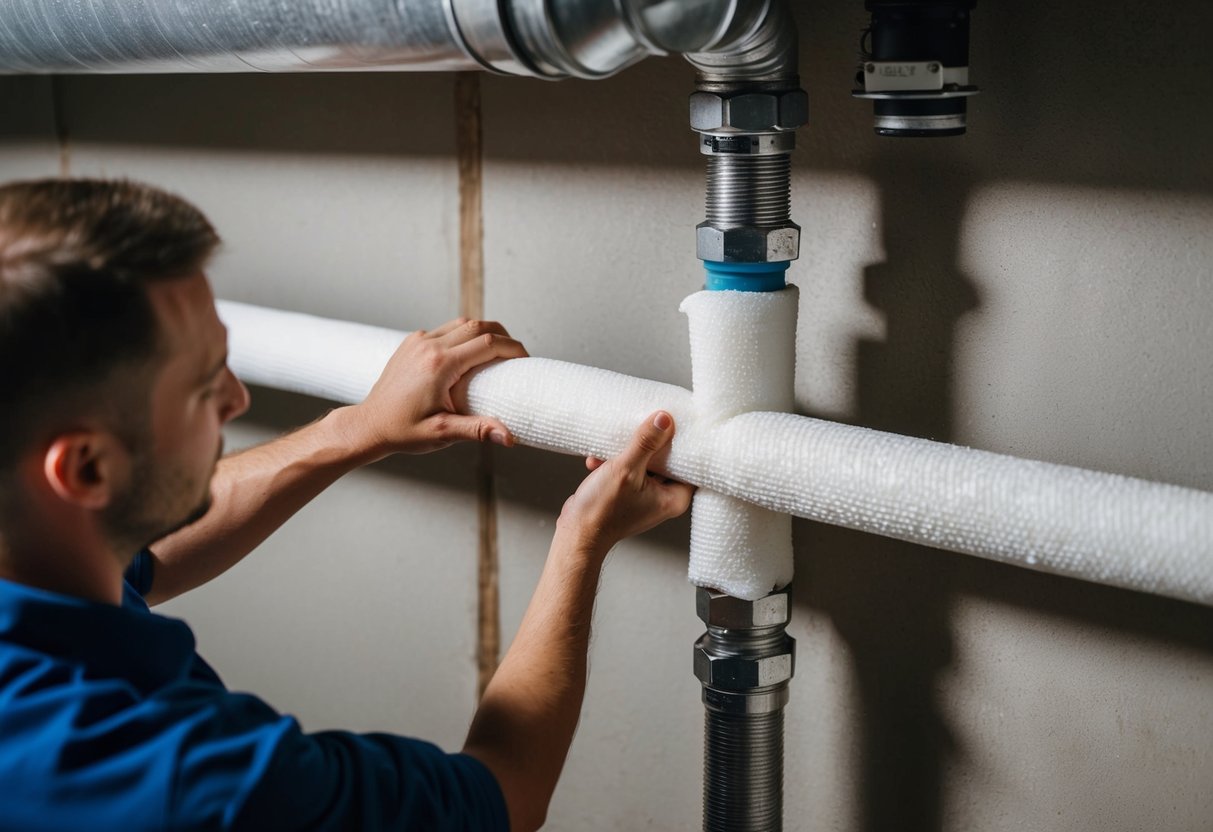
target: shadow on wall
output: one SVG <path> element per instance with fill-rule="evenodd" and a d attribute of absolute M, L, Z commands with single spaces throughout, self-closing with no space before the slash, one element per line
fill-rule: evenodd
<path fill-rule="evenodd" d="M 1213 118 L 1193 123 L 1186 115 L 1196 83 L 1162 58 L 1182 54 L 1181 61 L 1207 63 L 1176 8 L 1162 22 L 1146 3 L 1091 15 L 1091 4 L 1032 4 L 980 4 L 974 16 L 973 72 L 985 92 L 970 104 L 971 134 L 962 140 L 871 140 L 849 147 L 840 134 L 870 129 L 870 108 L 862 107 L 862 123 L 838 89 L 817 97 L 816 122 L 835 125 L 809 134 L 803 164 L 868 172 L 878 185 L 885 260 L 864 268 L 864 298 L 886 318 L 886 337 L 859 342 L 856 424 L 943 441 L 951 441 L 956 328 L 964 315 L 981 307 L 976 285 L 958 269 L 959 236 L 969 196 L 987 182 L 999 180 L 1046 181 L 1184 192 L 1213 190 L 1213 168 L 1207 156 Z M 1072 620 L 1086 626 L 1213 652 L 1213 609 L 1036 573 L 798 520 L 797 605 L 827 614 L 848 648 L 857 698 L 854 728 L 857 828 L 870 832 L 893 829 L 932 832 L 946 827 L 945 774 L 967 751 L 947 722 L 939 692 L 955 661 L 952 612 L 959 598 L 974 596 Z M 829 37 L 830 46 L 806 56 L 809 79 L 825 79 L 848 57 L 832 47 L 862 26 L 862 17 L 817 3 L 806 22 L 811 42 Z M 1131 78 L 1118 77 L 1121 58 L 1147 69 Z M 1210 19 L 1207 5 L 1183 3 L 1197 17 Z"/>
<path fill-rule="evenodd" d="M 960 751 L 936 700 L 937 679 L 953 660 L 950 614 L 952 599 L 947 554 L 899 541 L 798 521 L 797 603 L 825 613 L 848 646 L 857 697 L 854 746 L 858 754 L 858 791 L 853 800 L 862 830 L 942 829 L 943 772 L 950 757 Z M 869 265 L 864 271 L 864 297 L 887 321 L 884 341 L 864 340 L 859 344 L 857 425 L 944 441 L 952 439 L 952 369 L 956 323 L 980 304 L 977 288 L 957 267 L 958 237 L 972 177 L 950 161 L 947 140 L 884 143 L 874 178 L 880 183 L 884 262 Z"/>
<path fill-rule="evenodd" d="M 797 620 L 810 611 L 827 614 L 851 657 L 857 712 L 852 722 L 858 792 L 849 805 L 856 807 L 858 829 L 875 832 L 892 829 L 931 832 L 946 828 L 946 773 L 966 755 L 962 739 L 949 726 L 940 693 L 954 668 L 953 609 L 966 596 L 996 601 L 1100 630 L 1213 653 L 1213 609 L 1028 571 L 829 526 L 797 520 Z M 981 306 L 977 284 L 957 267 L 963 214 L 977 179 L 952 153 L 950 140 L 891 140 L 880 143 L 872 174 L 879 185 L 884 261 L 866 266 L 863 278 L 864 298 L 885 318 L 885 338 L 859 342 L 856 425 L 942 441 L 953 440 L 953 379 L 957 324 Z"/>

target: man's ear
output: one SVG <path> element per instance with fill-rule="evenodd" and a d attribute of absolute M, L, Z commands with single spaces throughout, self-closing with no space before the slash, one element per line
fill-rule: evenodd
<path fill-rule="evenodd" d="M 123 445 L 109 432 L 98 430 L 80 430 L 58 435 L 48 447 L 43 458 L 43 475 L 52 491 L 62 500 L 81 508 L 96 510 L 108 507 L 129 475 L 129 454 Z"/>

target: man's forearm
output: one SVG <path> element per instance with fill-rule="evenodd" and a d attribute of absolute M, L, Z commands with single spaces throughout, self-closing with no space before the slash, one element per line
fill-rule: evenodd
<path fill-rule="evenodd" d="M 605 552 L 585 547 L 558 529 L 538 585 L 511 646 L 487 688 L 471 725 L 464 751 L 481 760 L 494 772 L 507 796 L 513 830 L 532 830 L 541 826 L 574 735 L 585 690 L 592 612 Z"/>
<path fill-rule="evenodd" d="M 212 484 L 213 506 L 201 520 L 152 544 L 155 559 L 154 576 L 148 603 L 160 603 L 208 581 L 237 563 L 303 506 L 345 473 L 379 458 L 383 452 L 354 437 L 363 437 L 356 408 L 338 408 L 314 423 L 265 444 L 229 455 L 220 461 Z"/>
<path fill-rule="evenodd" d="M 564 505 L 544 571 L 514 641 L 488 687 L 470 729 L 464 751 L 484 762 L 497 778 L 505 796 L 513 830 L 528 832 L 541 826 L 574 734 L 584 694 L 592 612 L 603 561 L 614 542 L 645 531 L 689 509 L 693 488 L 648 474 L 655 455 L 667 448 L 675 431 L 671 415 L 658 410 L 636 430 L 627 447 L 613 460 L 587 459 L 591 473 Z"/>

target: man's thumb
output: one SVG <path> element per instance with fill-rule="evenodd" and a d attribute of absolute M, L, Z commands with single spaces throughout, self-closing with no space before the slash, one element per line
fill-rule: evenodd
<path fill-rule="evenodd" d="M 450 441 L 467 440 L 485 442 L 490 442 L 507 447 L 513 446 L 515 440 L 508 428 L 500 421 L 484 417 L 470 416 L 451 416 L 447 422 L 447 434 L 446 439 Z"/>
<path fill-rule="evenodd" d="M 630 468 L 646 469 L 655 454 L 669 443 L 673 435 L 674 422 L 670 414 L 664 411 L 657 411 L 637 428 L 629 445 L 621 455 L 622 461 Z"/>

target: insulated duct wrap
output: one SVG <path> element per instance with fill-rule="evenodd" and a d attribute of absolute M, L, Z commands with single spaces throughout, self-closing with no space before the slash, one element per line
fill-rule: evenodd
<path fill-rule="evenodd" d="M 669 476 L 783 513 L 1058 574 L 1213 605 L 1213 493 L 1013 457 L 783 413 L 749 412 L 712 424 L 699 424 L 691 393 L 683 388 L 549 359 L 531 358 L 503 362 L 476 373 L 468 392 L 472 411 L 501 418 L 523 444 L 574 454 L 610 457 L 621 451 L 639 421 L 659 407 L 671 411 L 679 427 L 664 467 Z M 403 333 L 224 302 L 219 311 L 231 330 L 231 366 L 248 382 L 351 402 L 362 399 Z"/>
<path fill-rule="evenodd" d="M 688 318 L 696 424 L 702 429 L 750 411 L 791 411 L 794 405 L 795 347 L 798 289 L 793 286 L 774 292 L 703 291 L 690 296 L 679 307 Z M 693 583 L 752 601 L 790 583 L 794 574 L 791 517 L 706 488 L 699 488 L 693 500 L 688 579 Z"/>

